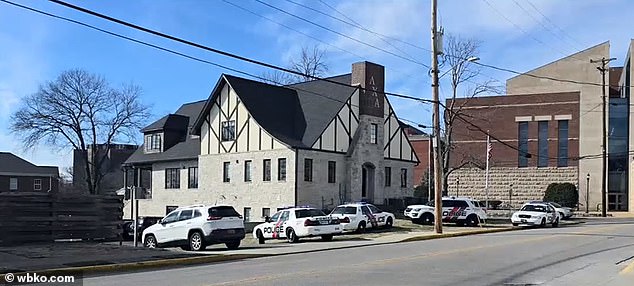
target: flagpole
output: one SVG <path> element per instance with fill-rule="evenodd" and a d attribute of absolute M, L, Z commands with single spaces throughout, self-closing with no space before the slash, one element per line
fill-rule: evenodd
<path fill-rule="evenodd" d="M 487 134 L 486 155 L 486 159 L 485 180 L 485 205 L 488 210 L 489 208 L 489 198 L 488 194 L 489 180 L 489 163 L 490 151 L 491 149 L 489 132 L 487 129 Z"/>

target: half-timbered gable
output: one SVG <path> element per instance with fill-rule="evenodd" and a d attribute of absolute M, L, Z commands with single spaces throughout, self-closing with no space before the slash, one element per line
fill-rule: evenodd
<path fill-rule="evenodd" d="M 384 120 L 384 157 L 387 159 L 391 159 L 416 162 L 419 162 L 418 158 L 409 140 L 405 131 L 402 127 L 392 107 L 387 98 L 386 97 L 384 107 L 386 116 Z"/>

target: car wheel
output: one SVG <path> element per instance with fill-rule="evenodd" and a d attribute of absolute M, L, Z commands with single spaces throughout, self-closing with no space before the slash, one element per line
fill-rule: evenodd
<path fill-rule="evenodd" d="M 544 218 L 542 218 L 540 225 L 540 227 L 545 227 L 546 225 L 546 219 Z"/>
<path fill-rule="evenodd" d="M 558 227 L 559 225 L 559 218 L 558 218 L 553 222 L 552 227 Z"/>
<path fill-rule="evenodd" d="M 466 222 L 467 226 L 473 227 L 478 226 L 479 222 L 479 219 L 477 215 L 476 215 L 473 214 L 468 216 Z"/>
<path fill-rule="evenodd" d="M 200 251 L 205 249 L 205 246 L 201 232 L 198 231 L 192 232 L 189 237 L 189 248 L 193 251 Z"/>
<path fill-rule="evenodd" d="M 564 213 L 560 212 L 559 214 L 561 219 L 564 219 L 565 218 Z"/>
<path fill-rule="evenodd" d="M 238 240 L 236 241 L 226 242 L 225 244 L 228 249 L 233 250 L 238 249 L 238 248 L 240 244 L 240 240 Z"/>
<path fill-rule="evenodd" d="M 322 235 L 321 237 L 322 241 L 332 241 L 333 237 L 333 235 L 331 234 L 327 234 L 329 235 Z"/>
<path fill-rule="evenodd" d="M 388 228 L 392 228 L 393 224 L 393 219 L 390 217 L 388 217 L 386 221 L 385 227 Z"/>
<path fill-rule="evenodd" d="M 261 244 L 265 244 L 265 239 L 261 230 L 257 230 L 256 235 L 258 239 L 258 243 Z"/>
<path fill-rule="evenodd" d="M 424 213 L 422 217 L 422 224 L 427 225 L 432 225 L 434 220 L 434 216 L 433 215 L 429 213 Z"/>
<path fill-rule="evenodd" d="M 357 228 L 357 232 L 360 233 L 364 233 L 366 230 L 366 225 L 365 221 L 361 221 L 363 222 L 360 222 Z"/>
<path fill-rule="evenodd" d="M 287 239 L 289 243 L 295 243 L 299 241 L 299 236 L 298 238 L 295 232 L 292 228 L 289 228 L 287 231 Z"/>
<path fill-rule="evenodd" d="M 158 245 L 155 236 L 150 234 L 151 235 L 147 235 L 145 239 L 144 246 L 148 248 L 156 248 Z"/>

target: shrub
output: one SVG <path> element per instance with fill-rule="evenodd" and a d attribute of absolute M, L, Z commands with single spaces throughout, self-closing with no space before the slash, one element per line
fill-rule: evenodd
<path fill-rule="evenodd" d="M 577 206 L 579 201 L 579 196 L 578 191 L 574 185 L 570 183 L 551 183 L 547 188 L 543 200 L 549 202 L 555 202 L 560 204 L 565 207 L 569 207 L 573 208 Z"/>

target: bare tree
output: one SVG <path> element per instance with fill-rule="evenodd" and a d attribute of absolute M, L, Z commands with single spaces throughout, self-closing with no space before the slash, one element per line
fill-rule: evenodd
<path fill-rule="evenodd" d="M 71 148 L 81 151 L 86 174 L 85 181 L 89 193 L 94 194 L 99 193 L 103 177 L 102 168 L 112 143 L 124 141 L 131 142 L 149 114 L 149 108 L 140 102 L 141 89 L 137 86 L 128 85 L 118 89 L 112 88 L 104 78 L 82 70 L 70 70 L 61 73 L 58 78 L 41 86 L 37 92 L 22 99 L 22 106 L 11 117 L 11 131 L 22 139 L 25 149 L 32 148 L 42 143 L 61 148 Z M 104 144 L 98 152 L 96 151 L 98 144 Z M 92 148 L 92 152 L 87 151 Z"/>
<path fill-rule="evenodd" d="M 299 82 L 313 80 L 313 77 L 320 77 L 324 75 L 328 72 L 328 66 L 325 61 L 325 51 L 317 46 L 313 46 L 312 48 L 302 47 L 301 53 L 297 57 L 290 60 L 288 67 L 291 70 L 302 74 L 302 76 L 293 74 L 290 74 L 278 71 L 268 72 L 262 74 L 263 81 L 271 84 L 282 85 L 291 84 Z"/>
<path fill-rule="evenodd" d="M 470 155 L 464 153 L 457 165 L 451 165 L 451 156 L 455 148 L 452 140 L 453 130 L 456 120 L 468 119 L 469 115 L 464 112 L 464 108 L 468 103 L 470 99 L 485 93 L 493 93 L 497 94 L 501 93 L 501 88 L 499 83 L 494 80 L 486 80 L 482 82 L 476 82 L 481 71 L 481 67 L 474 63 L 479 50 L 480 42 L 472 39 L 464 39 L 450 35 L 446 37 L 445 50 L 445 63 L 449 68 L 449 79 L 451 86 L 451 94 L 447 101 L 447 106 L 445 107 L 444 120 L 445 127 L 442 139 L 444 146 L 441 152 L 443 181 L 443 190 L 445 193 L 448 189 L 448 178 L 451 173 L 466 166 L 482 168 L 483 164 Z M 459 92 L 463 92 L 463 100 L 459 103 L 455 101 L 459 98 Z"/>

